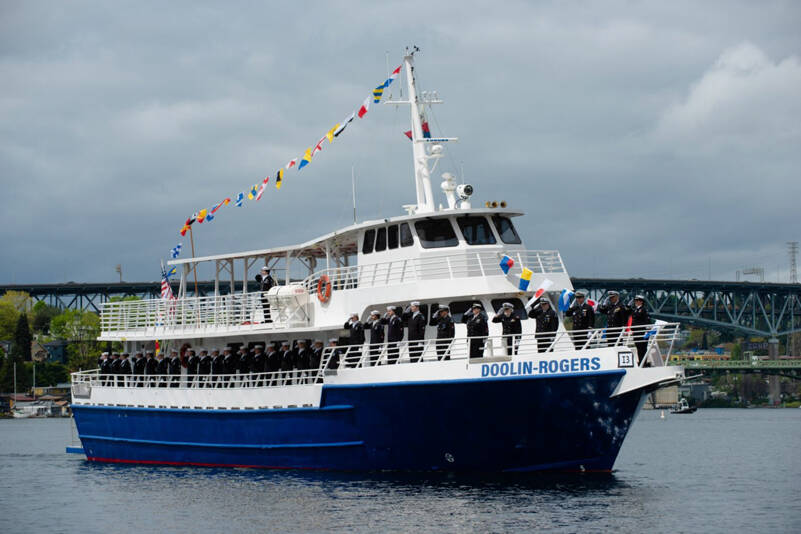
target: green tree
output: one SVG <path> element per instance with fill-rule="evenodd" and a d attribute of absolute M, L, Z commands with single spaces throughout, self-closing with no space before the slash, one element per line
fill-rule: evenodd
<path fill-rule="evenodd" d="M 0 339 L 9 340 L 13 339 L 14 333 L 16 327 L 19 314 L 15 309 L 12 304 L 0 300 Z"/>
<path fill-rule="evenodd" d="M 67 348 L 68 360 L 68 366 L 70 370 L 85 369 L 96 367 L 96 359 L 99 352 L 97 338 L 100 333 L 100 319 L 95 313 L 81 310 L 66 310 L 51 320 L 50 326 L 51 334 L 70 343 Z"/>
<path fill-rule="evenodd" d="M 23 312 L 18 317 L 16 328 L 14 334 L 14 339 L 11 351 L 14 356 L 24 361 L 31 361 L 31 353 L 32 335 L 29 327 L 27 314 Z"/>
<path fill-rule="evenodd" d="M 59 315 L 60 311 L 58 308 L 49 305 L 42 301 L 38 301 L 32 308 L 33 320 L 33 331 L 37 333 L 48 334 L 50 330 L 50 322 L 55 316 Z"/>

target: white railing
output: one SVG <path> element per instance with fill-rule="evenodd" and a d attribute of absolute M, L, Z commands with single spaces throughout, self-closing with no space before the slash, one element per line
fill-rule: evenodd
<path fill-rule="evenodd" d="M 73 392 L 84 391 L 86 387 L 138 388 L 142 387 L 201 388 L 238 388 L 275 387 L 324 383 L 327 374 L 334 373 L 340 368 L 372 367 L 376 365 L 415 364 L 440 360 L 468 360 L 471 364 L 492 361 L 511 361 L 516 355 L 529 356 L 535 354 L 545 357 L 555 351 L 572 351 L 579 357 L 583 351 L 606 347 L 631 348 L 633 365 L 637 365 L 637 342 L 645 343 L 646 355 L 638 365 L 667 366 L 678 330 L 678 322 L 638 327 L 555 332 L 473 338 L 430 339 L 392 343 L 353 345 L 325 348 L 320 366 L 314 369 L 301 369 L 256 373 L 192 375 L 185 374 L 165 375 L 118 375 L 102 374 L 97 370 L 72 373 Z M 477 346 L 482 357 L 474 357 Z"/>
<path fill-rule="evenodd" d="M 484 277 L 490 275 L 503 275 L 499 265 L 502 255 L 497 252 L 465 252 L 457 254 L 400 260 L 379 263 L 327 269 L 314 273 L 302 282 L 309 292 L 315 292 L 321 275 L 329 276 L 334 291 L 347 289 L 381 287 L 431 280 L 444 280 L 475 277 Z M 513 277 L 519 276 L 523 267 L 530 269 L 535 274 L 566 273 L 559 251 L 543 251 L 521 250 L 507 253 L 515 262 L 508 276 Z"/>
<path fill-rule="evenodd" d="M 306 307 L 299 299 L 289 296 L 267 296 L 263 292 L 200 297 L 189 297 L 172 300 L 155 299 L 136 301 L 110 302 L 103 304 L 101 315 L 101 329 L 103 333 L 119 331 L 124 332 L 139 332 L 157 335 L 161 333 L 172 333 L 187 331 L 203 333 L 219 329 L 229 330 L 233 327 L 248 327 L 254 324 L 260 324 L 264 327 L 277 329 L 306 326 L 310 323 Z M 263 297 L 269 304 L 269 314 L 265 319 Z"/>
<path fill-rule="evenodd" d="M 115 332 L 130 334 L 135 333 L 155 336 L 166 333 L 200 335 L 217 330 L 252 329 L 255 324 L 260 328 L 277 329 L 309 326 L 309 307 L 301 297 L 315 294 L 321 275 L 328 275 L 333 291 L 389 286 L 429 280 L 442 280 L 503 274 L 498 264 L 501 256 L 498 252 L 466 252 L 459 254 L 402 260 L 348 267 L 321 270 L 311 275 L 301 282 L 298 289 L 306 294 L 298 296 L 270 295 L 265 297 L 270 305 L 271 322 L 265 321 L 261 292 L 199 297 L 187 297 L 170 301 L 159 299 L 103 303 L 101 313 L 101 331 L 105 335 Z M 530 268 L 535 274 L 566 273 L 558 251 L 521 251 L 507 253 L 516 262 L 508 276 L 513 278 L 519 275 L 523 267 Z"/>

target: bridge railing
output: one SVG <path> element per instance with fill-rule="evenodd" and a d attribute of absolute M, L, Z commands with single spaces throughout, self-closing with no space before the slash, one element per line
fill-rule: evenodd
<path fill-rule="evenodd" d="M 797 369 L 801 368 L 801 360 L 759 360 L 755 361 L 749 360 L 709 360 L 683 359 L 675 356 L 671 358 L 670 363 L 676 365 L 681 365 L 689 369 L 731 369 L 735 370 L 740 369 Z"/>

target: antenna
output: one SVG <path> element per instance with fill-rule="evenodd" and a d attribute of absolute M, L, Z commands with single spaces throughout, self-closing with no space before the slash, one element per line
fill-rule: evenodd
<path fill-rule="evenodd" d="M 793 241 L 791 242 L 787 242 L 789 258 L 790 260 L 790 283 L 796 284 L 798 283 L 797 268 L 797 257 L 799 246 L 799 241 Z"/>

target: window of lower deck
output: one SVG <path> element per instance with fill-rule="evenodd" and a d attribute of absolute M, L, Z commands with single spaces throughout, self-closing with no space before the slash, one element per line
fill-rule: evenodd
<path fill-rule="evenodd" d="M 528 319 L 527 313 L 525 311 L 523 302 L 517 298 L 502 298 L 500 299 L 492 299 L 491 302 L 493 308 L 496 314 L 500 313 L 503 303 L 508 302 L 512 304 L 514 308 L 513 313 L 518 316 L 522 320 Z"/>
<path fill-rule="evenodd" d="M 429 220 L 424 220 L 415 222 L 415 228 L 423 248 L 433 248 L 454 247 L 458 245 L 458 239 L 449 219 L 433 219 Z"/>
<path fill-rule="evenodd" d="M 513 224 L 509 218 L 498 215 L 494 215 L 492 219 L 496 229 L 502 241 L 507 244 L 521 244 L 521 240 L 515 229 Z"/>
<path fill-rule="evenodd" d="M 481 216 L 466 216 L 457 218 L 457 223 L 466 241 L 470 245 L 479 245 L 496 244 L 496 239 L 485 217 Z"/>

